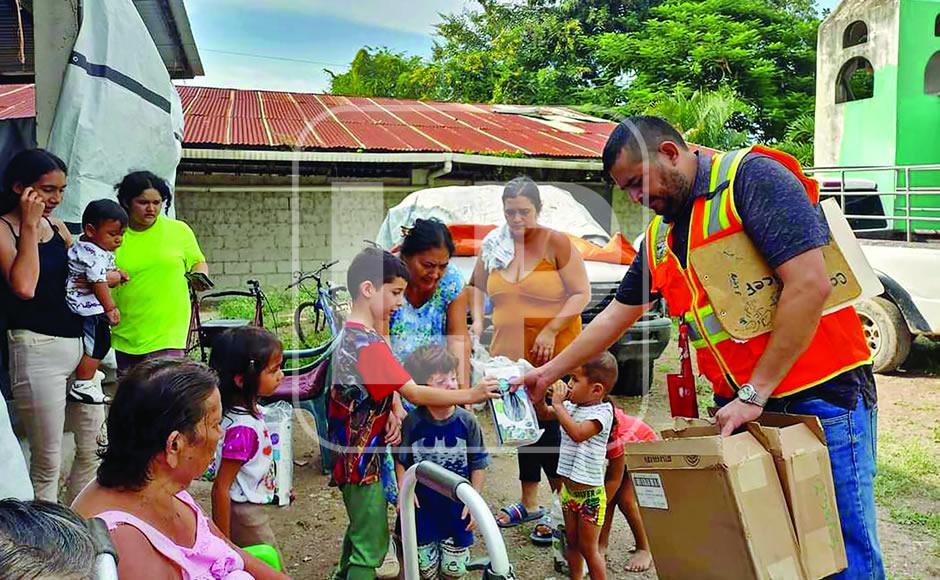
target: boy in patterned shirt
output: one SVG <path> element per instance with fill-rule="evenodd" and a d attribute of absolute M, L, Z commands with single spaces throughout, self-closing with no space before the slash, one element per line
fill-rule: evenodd
<path fill-rule="evenodd" d="M 396 256 L 377 248 L 367 248 L 354 257 L 347 274 L 347 286 L 352 297 L 352 308 L 333 358 L 333 378 L 328 401 L 329 439 L 336 457 L 330 484 L 340 488 L 349 520 L 339 564 L 333 578 L 339 580 L 375 579 L 375 570 L 381 565 L 389 544 L 387 506 L 380 479 L 380 468 L 387 444 L 397 445 L 401 440 L 401 423 L 390 411 L 394 393 L 398 392 L 415 405 L 463 405 L 500 397 L 499 383 L 489 378 L 470 389 L 449 391 L 417 385 L 397 361 L 385 340 L 376 330 L 401 304 L 409 276 L 406 266 Z"/>

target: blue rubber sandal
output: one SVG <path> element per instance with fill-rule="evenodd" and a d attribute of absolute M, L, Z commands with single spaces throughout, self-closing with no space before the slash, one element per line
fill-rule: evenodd
<path fill-rule="evenodd" d="M 554 523 L 550 513 L 546 513 L 536 524 L 529 536 L 530 540 L 534 545 L 541 546 L 548 546 L 552 545 L 554 527 Z M 547 530 L 547 533 L 539 533 L 540 526 L 544 531 Z"/>
<path fill-rule="evenodd" d="M 497 525 L 501 528 L 509 528 L 517 526 L 524 523 L 540 519 L 546 514 L 546 509 L 540 506 L 539 508 L 530 512 L 520 503 L 517 503 L 508 505 L 500 510 L 508 516 L 509 521 L 504 523 L 497 520 Z"/>

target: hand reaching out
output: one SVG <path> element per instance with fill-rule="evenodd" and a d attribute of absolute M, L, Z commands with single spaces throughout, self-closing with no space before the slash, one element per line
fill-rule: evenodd
<path fill-rule="evenodd" d="M 473 396 L 473 402 L 481 402 L 490 399 L 496 399 L 501 397 L 502 395 L 499 383 L 494 377 L 484 377 L 473 387 L 470 390 Z"/>
<path fill-rule="evenodd" d="M 469 507 L 465 505 L 462 512 L 461 517 L 462 520 L 469 520 L 469 521 L 465 529 L 468 531 L 472 531 L 477 528 L 477 524 L 475 520 L 469 510 Z"/>

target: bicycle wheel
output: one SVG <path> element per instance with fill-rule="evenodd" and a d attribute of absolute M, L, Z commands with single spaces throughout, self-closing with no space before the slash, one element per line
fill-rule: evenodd
<path fill-rule="evenodd" d="M 319 308 L 315 302 L 310 301 L 299 304 L 294 313 L 294 329 L 302 345 L 309 347 L 308 338 L 312 338 L 318 331 L 322 323 L 320 319 L 322 316 Z"/>

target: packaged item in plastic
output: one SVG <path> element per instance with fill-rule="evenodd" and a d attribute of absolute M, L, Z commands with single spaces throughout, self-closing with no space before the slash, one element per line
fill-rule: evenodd
<path fill-rule="evenodd" d="M 269 432 L 273 449 L 275 492 L 273 503 L 280 506 L 286 506 L 290 504 L 293 478 L 293 461 L 292 428 L 293 408 L 291 404 L 285 401 L 278 401 L 264 407 L 265 424 Z"/>
<path fill-rule="evenodd" d="M 501 446 L 510 446 L 515 447 L 529 445 L 538 441 L 544 431 L 539 426 L 535 409 L 524 388 L 520 388 L 513 392 L 510 385 L 514 380 L 521 379 L 526 369 L 526 365 L 521 364 L 524 360 L 510 365 L 500 364 L 487 366 L 486 375 L 496 378 L 499 382 L 502 394 L 501 398 L 489 400 L 491 408 L 498 441 Z"/>

